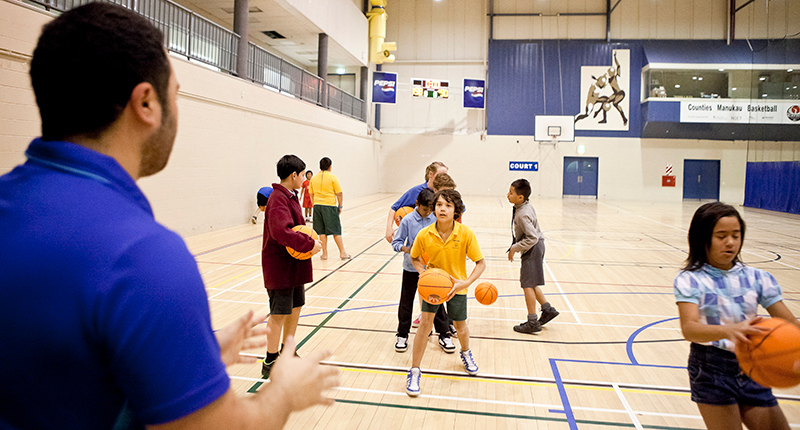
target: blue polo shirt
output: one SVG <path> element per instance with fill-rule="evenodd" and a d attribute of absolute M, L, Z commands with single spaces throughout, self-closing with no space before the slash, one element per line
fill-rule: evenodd
<path fill-rule="evenodd" d="M 43 428 L 110 429 L 126 400 L 135 417 L 147 425 L 175 420 L 208 405 L 226 392 L 230 384 L 211 325 L 207 297 L 196 263 L 180 237 L 155 221 L 149 202 L 126 171 L 112 158 L 72 143 L 34 140 L 26 152 L 29 161 L 0 178 L 0 328 L 0 428 Z"/>
<path fill-rule="evenodd" d="M 401 221 L 398 229 L 395 234 L 392 242 L 392 246 L 395 252 L 400 252 L 403 246 L 412 247 L 415 239 L 420 230 L 428 226 L 436 221 L 436 217 L 432 213 L 423 218 L 416 209 L 404 217 Z M 417 271 L 413 264 L 409 253 L 404 253 L 403 269 L 412 273 Z"/>
<path fill-rule="evenodd" d="M 392 210 L 397 211 L 399 208 L 407 206 L 411 207 L 415 207 L 417 198 L 421 190 L 428 187 L 427 182 L 411 188 L 398 199 L 391 207 Z"/>

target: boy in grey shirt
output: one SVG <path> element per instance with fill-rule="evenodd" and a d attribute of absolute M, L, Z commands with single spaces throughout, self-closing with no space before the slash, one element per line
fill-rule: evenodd
<path fill-rule="evenodd" d="M 511 184 L 507 197 L 509 202 L 514 205 L 513 212 L 512 226 L 513 242 L 508 251 L 508 259 L 513 262 L 515 253 L 519 252 L 521 256 L 520 282 L 524 293 L 528 313 L 527 321 L 513 327 L 515 332 L 533 334 L 541 331 L 543 325 L 559 315 L 558 311 L 547 301 L 540 287 L 545 284 L 543 270 L 543 260 L 545 252 L 544 237 L 540 229 L 534 208 L 528 201 L 531 193 L 530 183 L 525 179 L 518 179 Z M 537 300 L 541 304 L 542 314 L 537 320 L 536 309 Z"/>

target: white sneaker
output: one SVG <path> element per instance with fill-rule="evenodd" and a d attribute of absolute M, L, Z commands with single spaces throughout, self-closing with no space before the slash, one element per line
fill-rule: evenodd
<path fill-rule="evenodd" d="M 419 327 L 420 323 L 421 315 L 420 313 L 412 322 L 412 328 L 416 328 Z"/>
<path fill-rule="evenodd" d="M 471 350 L 461 351 L 460 355 L 466 371 L 469 375 L 473 376 L 478 373 L 479 369 L 472 355 Z"/>
<path fill-rule="evenodd" d="M 407 378 L 407 386 L 406 390 L 408 395 L 411 397 L 416 397 L 420 394 L 421 390 L 420 384 L 421 378 L 421 370 L 417 367 L 412 367 L 408 373 Z"/>
<path fill-rule="evenodd" d="M 440 337 L 438 342 L 443 351 L 447 353 L 454 353 L 456 349 L 455 345 L 450 337 L 444 338 Z"/>
<path fill-rule="evenodd" d="M 405 352 L 408 348 L 408 339 L 407 337 L 397 336 L 396 341 L 395 348 L 396 352 Z"/>

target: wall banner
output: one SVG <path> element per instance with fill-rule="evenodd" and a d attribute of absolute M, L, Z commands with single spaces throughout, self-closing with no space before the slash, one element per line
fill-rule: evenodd
<path fill-rule="evenodd" d="M 717 123 L 756 124 L 789 124 L 800 125 L 800 103 L 796 100 L 770 100 L 732 101 L 724 99 L 705 100 L 680 101 L 680 123 Z"/>
<path fill-rule="evenodd" d="M 373 84 L 372 99 L 373 103 L 395 104 L 396 102 L 397 74 L 389 72 L 377 72 L 373 72 Z"/>
<path fill-rule="evenodd" d="M 464 79 L 463 107 L 470 109 L 484 109 L 485 105 L 484 99 L 485 89 L 485 80 L 471 79 Z"/>

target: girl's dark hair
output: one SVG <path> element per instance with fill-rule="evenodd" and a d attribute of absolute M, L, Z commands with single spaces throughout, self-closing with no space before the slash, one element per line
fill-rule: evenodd
<path fill-rule="evenodd" d="M 741 244 L 744 244 L 745 232 L 745 222 L 734 207 L 720 202 L 714 202 L 705 204 L 698 208 L 694 214 L 689 228 L 688 235 L 689 252 L 683 270 L 690 271 L 694 271 L 699 269 L 708 262 L 707 252 L 711 244 L 714 227 L 721 218 L 732 216 L 738 219 L 740 226 Z M 738 251 L 733 261 L 734 264 L 740 262 Z"/>
<path fill-rule="evenodd" d="M 444 189 L 446 190 L 441 190 L 436 193 L 433 198 L 433 203 L 434 207 L 440 196 L 446 201 L 454 205 L 454 220 L 459 219 L 463 212 L 463 208 L 464 208 L 460 193 L 458 191 L 450 189 Z"/>
<path fill-rule="evenodd" d="M 433 201 L 434 194 L 432 190 L 428 188 L 423 188 L 418 195 L 416 201 L 416 206 L 429 207 L 433 205 L 434 199 Z"/>

